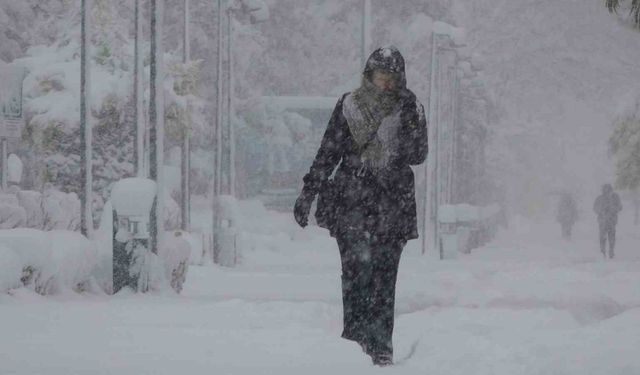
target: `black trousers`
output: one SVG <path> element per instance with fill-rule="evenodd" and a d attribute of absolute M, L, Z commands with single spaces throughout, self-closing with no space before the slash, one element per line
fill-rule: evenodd
<path fill-rule="evenodd" d="M 340 251 L 342 267 L 343 329 L 342 337 L 360 343 L 369 355 L 393 355 L 392 338 L 394 323 L 395 288 L 400 257 L 406 241 L 402 240 L 388 241 L 380 241 L 361 233 L 347 233 L 338 237 L 338 244 Z"/>
<path fill-rule="evenodd" d="M 609 245 L 609 257 L 613 259 L 614 253 L 615 242 L 616 232 L 616 226 L 614 223 L 601 222 L 599 225 L 599 236 L 601 252 L 606 255 L 606 243 L 608 239 Z"/>

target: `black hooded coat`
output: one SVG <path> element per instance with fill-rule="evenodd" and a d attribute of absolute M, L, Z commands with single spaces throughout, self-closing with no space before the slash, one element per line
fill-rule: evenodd
<path fill-rule="evenodd" d="M 342 265 L 343 321 L 344 327 L 342 337 L 359 343 L 376 365 L 392 364 L 393 351 L 392 338 L 394 319 L 395 286 L 401 252 L 407 240 L 418 237 L 417 226 L 414 176 L 410 166 L 422 163 L 427 156 L 427 126 L 423 108 L 411 91 L 407 89 L 404 73 L 404 59 L 394 47 L 377 48 L 368 60 L 364 71 L 362 86 L 353 92 L 343 95 L 336 105 L 315 158 L 309 171 L 303 178 L 304 186 L 294 209 L 295 220 L 304 228 L 312 201 L 319 194 L 316 216 L 319 225 L 329 229 L 332 236 L 337 239 Z M 386 74 L 376 76 L 377 85 L 372 80 L 376 69 Z"/>
<path fill-rule="evenodd" d="M 368 60 L 364 73 L 377 69 L 401 73 L 399 93 L 401 106 L 400 123 L 397 136 L 401 147 L 390 163 L 390 167 L 382 173 L 373 173 L 365 168 L 361 159 L 361 149 L 355 141 L 343 112 L 343 103 L 348 93 L 343 95 L 336 105 L 324 134 L 320 147 L 309 171 L 303 178 L 304 184 L 302 194 L 313 199 L 319 192 L 321 196 L 316 217 L 330 232 L 333 237 L 339 237 L 348 231 L 367 233 L 381 240 L 400 240 L 407 241 L 418 237 L 417 225 L 414 174 L 410 166 L 422 163 L 426 158 L 428 149 L 427 126 L 423 107 L 412 92 L 406 88 L 404 76 L 404 60 L 398 51 L 394 50 L 391 58 L 382 56 L 379 48 Z M 338 166 L 332 181 L 327 182 L 337 166 Z"/>

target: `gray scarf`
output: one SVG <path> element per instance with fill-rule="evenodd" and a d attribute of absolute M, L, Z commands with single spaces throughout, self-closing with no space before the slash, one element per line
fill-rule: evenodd
<path fill-rule="evenodd" d="M 399 147 L 397 136 L 397 130 L 400 124 L 400 104 L 397 92 L 391 92 L 380 89 L 363 76 L 362 85 L 346 98 L 343 108 L 343 113 L 356 143 L 360 149 L 361 159 L 365 168 L 376 174 L 388 167 L 392 155 L 396 154 Z"/>

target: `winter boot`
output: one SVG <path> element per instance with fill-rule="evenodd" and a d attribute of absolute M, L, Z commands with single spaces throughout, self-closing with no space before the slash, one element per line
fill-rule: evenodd
<path fill-rule="evenodd" d="M 393 361 L 392 354 L 386 353 L 373 353 L 375 354 L 371 354 L 372 360 L 374 365 L 382 367 L 390 366 L 393 365 Z"/>

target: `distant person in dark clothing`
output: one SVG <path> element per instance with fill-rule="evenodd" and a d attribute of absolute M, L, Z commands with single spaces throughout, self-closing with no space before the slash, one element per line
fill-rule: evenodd
<path fill-rule="evenodd" d="M 609 184 L 605 184 L 602 189 L 602 194 L 598 196 L 594 203 L 594 210 L 598 217 L 599 229 L 600 248 L 603 255 L 606 257 L 606 249 L 605 247 L 607 239 L 609 243 L 609 258 L 614 258 L 614 252 L 617 220 L 619 213 L 622 209 L 621 201 L 617 193 L 614 192 L 612 186 Z"/>
<path fill-rule="evenodd" d="M 303 179 L 304 185 L 293 212 L 299 226 L 306 227 L 311 204 L 319 194 L 316 216 L 318 224 L 330 230 L 330 234 L 337 239 L 342 265 L 343 328 L 342 337 L 359 343 L 377 366 L 392 365 L 393 357 L 392 336 L 394 321 L 395 285 L 401 253 L 407 241 L 418 237 L 417 227 L 414 176 L 410 166 L 422 163 L 427 156 L 427 127 L 423 107 L 406 85 L 404 59 L 396 47 L 384 47 L 374 51 L 367 61 L 359 88 L 342 96 L 335 108 L 312 166 Z M 329 179 L 336 167 L 335 177 Z"/>
<path fill-rule="evenodd" d="M 560 223 L 562 231 L 563 238 L 567 239 L 571 239 L 572 228 L 578 218 L 578 214 L 577 207 L 576 203 L 571 194 L 567 193 L 563 193 L 560 198 L 558 205 L 556 216 L 557 221 Z"/>

